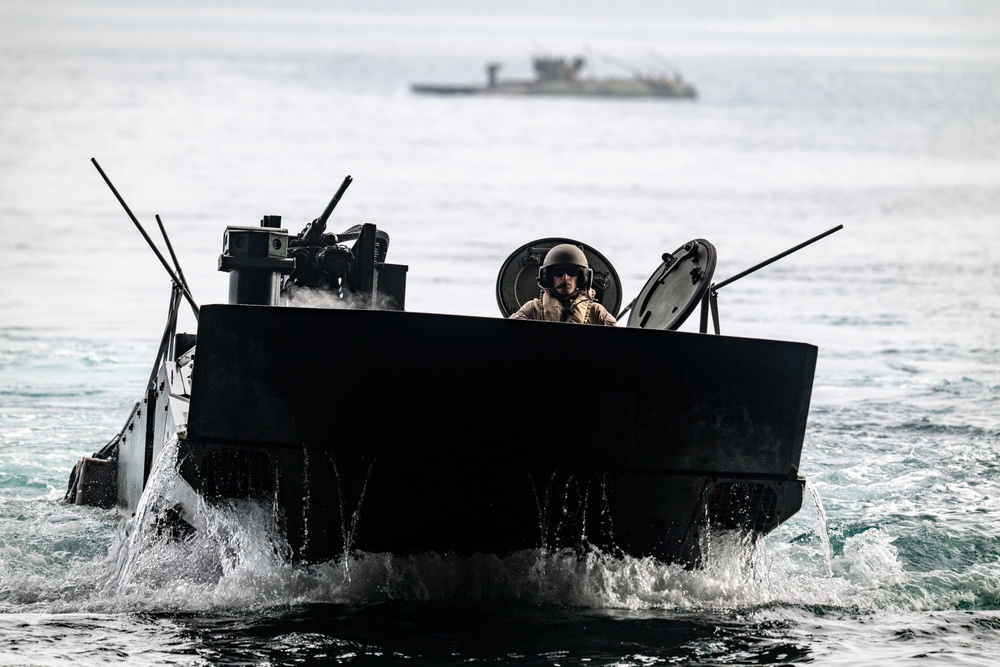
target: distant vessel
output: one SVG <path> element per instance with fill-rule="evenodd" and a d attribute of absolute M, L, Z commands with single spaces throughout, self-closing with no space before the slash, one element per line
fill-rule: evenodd
<path fill-rule="evenodd" d="M 632 78 L 581 78 L 581 73 L 586 65 L 586 60 L 578 56 L 571 60 L 563 57 L 541 56 L 532 59 L 535 76 L 534 80 L 518 80 L 500 81 L 497 76 L 502 65 L 498 63 L 488 63 L 487 68 L 487 81 L 486 86 L 434 84 L 412 84 L 412 92 L 422 94 L 455 95 L 487 94 L 496 95 L 525 95 L 623 97 L 692 98 L 697 96 L 696 89 L 675 72 L 652 75 L 635 74 Z"/>

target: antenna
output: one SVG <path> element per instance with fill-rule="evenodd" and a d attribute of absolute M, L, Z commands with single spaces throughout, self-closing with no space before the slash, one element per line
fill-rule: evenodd
<path fill-rule="evenodd" d="M 177 285 L 192 308 L 196 319 L 199 315 L 199 309 L 185 283 L 171 268 L 161 253 L 110 180 L 95 158 L 91 158 L 92 162 L 130 218 L 173 281 Z"/>
<path fill-rule="evenodd" d="M 711 310 L 715 334 L 719 335 L 720 331 L 718 308 L 718 290 L 778 260 L 838 231 L 843 228 L 841 224 L 822 233 L 737 274 L 717 284 L 713 283 L 703 299 L 701 312 L 700 333 L 707 333 L 707 320 L 709 308 Z"/>

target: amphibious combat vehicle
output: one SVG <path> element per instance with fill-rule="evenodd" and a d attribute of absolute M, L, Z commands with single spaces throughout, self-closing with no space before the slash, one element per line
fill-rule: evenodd
<path fill-rule="evenodd" d="M 636 299 L 622 311 L 621 283 L 611 263 L 596 249 L 570 238 L 541 238 L 516 249 L 502 265 L 497 280 L 497 304 L 505 317 L 538 293 L 537 270 L 546 251 L 557 243 L 575 243 L 587 253 L 598 299 L 621 319 L 617 328 L 405 311 L 407 265 L 387 263 L 389 236 L 369 223 L 336 235 L 326 232 L 326 222 L 350 177 L 326 210 L 297 235 L 288 233 L 277 216 L 265 216 L 259 226 L 227 228 L 218 267 L 229 274 L 229 303 L 196 307 L 182 276 L 157 253 L 174 280 L 166 323 L 149 381 L 119 433 L 100 451 L 80 461 L 72 473 L 67 500 L 135 511 L 167 446 L 176 447 L 176 485 L 159 503 L 167 520 L 187 530 L 199 528 L 198 505 L 245 499 L 265 504 L 293 559 L 316 563 L 352 552 L 508 553 L 525 549 L 590 548 L 696 566 L 703 538 L 710 530 L 735 530 L 755 536 L 767 533 L 800 510 L 805 482 L 799 470 L 818 348 L 809 344 L 719 335 L 716 290 L 736 278 L 713 284 L 716 247 L 699 238 L 659 257 L 660 263 Z M 552 359 L 585 358 L 592 372 L 558 376 L 560 386 L 569 384 L 577 407 L 568 409 L 549 400 Z M 301 288 L 324 293 L 335 308 L 291 307 L 288 295 Z M 177 313 L 186 298 L 199 316 L 196 333 L 176 332 Z M 699 333 L 676 330 L 700 305 Z"/>

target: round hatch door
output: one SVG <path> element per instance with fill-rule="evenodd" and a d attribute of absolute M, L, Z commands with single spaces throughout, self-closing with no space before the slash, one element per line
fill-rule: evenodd
<path fill-rule="evenodd" d="M 533 241 L 518 248 L 502 264 L 497 281 L 496 293 L 498 305 L 505 318 L 517 311 L 525 303 L 539 296 L 541 289 L 537 283 L 538 271 L 548 250 L 559 244 L 572 244 L 582 249 L 594 274 L 592 287 L 595 291 L 595 297 L 612 315 L 616 314 L 621 306 L 622 298 L 621 282 L 615 269 L 601 253 L 588 245 L 575 240 L 564 238 L 546 238 Z"/>
<path fill-rule="evenodd" d="M 713 245 L 706 240 L 698 239 L 689 242 L 674 252 L 664 254 L 663 261 L 644 286 L 636 300 L 629 316 L 627 327 L 637 328 L 675 330 L 681 326 L 709 290 L 716 265 L 717 253 Z"/>

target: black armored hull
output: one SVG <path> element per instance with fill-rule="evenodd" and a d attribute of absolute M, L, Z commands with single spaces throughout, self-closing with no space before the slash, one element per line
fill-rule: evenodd
<path fill-rule="evenodd" d="M 375 310 L 327 310 L 219 304 L 202 308 L 186 424 L 178 424 L 180 475 L 205 499 L 254 498 L 274 504 L 287 541 L 297 559 L 322 561 L 349 551 L 503 553 L 526 548 L 569 548 L 592 545 L 618 553 L 696 563 L 700 538 L 708 526 L 765 534 L 800 509 L 804 481 L 798 474 L 817 351 L 807 344 L 627 328 L 612 328 Z M 151 400 L 171 401 L 166 391 Z"/>

